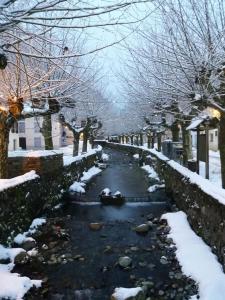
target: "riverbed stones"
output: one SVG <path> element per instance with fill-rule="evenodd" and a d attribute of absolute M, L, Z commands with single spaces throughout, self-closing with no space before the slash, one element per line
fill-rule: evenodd
<path fill-rule="evenodd" d="M 135 232 L 140 234 L 147 233 L 148 232 L 150 228 L 149 229 L 149 225 L 144 223 L 144 224 L 139 225 L 134 228 L 134 230 L 137 231 Z"/>
<path fill-rule="evenodd" d="M 94 231 L 99 231 L 103 226 L 103 224 L 101 223 L 89 223 L 89 228 Z"/>
<path fill-rule="evenodd" d="M 119 266 L 123 268 L 127 268 L 131 265 L 132 261 L 132 259 L 130 257 L 126 256 L 122 257 L 120 257 L 118 261 Z"/>
<path fill-rule="evenodd" d="M 29 256 L 26 251 L 22 251 L 16 255 L 14 259 L 14 263 L 17 265 L 21 265 L 26 264 L 29 260 Z"/>
<path fill-rule="evenodd" d="M 35 248 L 36 244 L 36 241 L 33 239 L 27 239 L 27 240 L 23 242 L 20 246 L 22 248 L 27 251 L 31 250 L 31 249 Z"/>
<path fill-rule="evenodd" d="M 168 264 L 169 263 L 167 258 L 164 256 L 163 255 L 160 259 L 160 263 L 164 265 Z"/>

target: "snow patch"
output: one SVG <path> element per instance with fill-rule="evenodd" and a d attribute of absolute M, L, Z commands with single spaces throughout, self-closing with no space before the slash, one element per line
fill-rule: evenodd
<path fill-rule="evenodd" d="M 150 178 L 154 178 L 155 180 L 159 181 L 159 179 L 158 175 L 153 168 L 149 165 L 144 165 L 146 166 L 142 166 L 141 168 L 146 171 L 149 175 Z"/>
<path fill-rule="evenodd" d="M 92 178 L 101 172 L 103 171 L 99 168 L 94 166 L 95 167 L 90 168 L 86 173 L 84 170 L 83 175 L 81 178 L 81 182 L 88 182 Z"/>
<path fill-rule="evenodd" d="M 111 194 L 111 190 L 108 188 L 106 188 L 102 190 L 101 195 L 108 196 L 112 195 Z"/>
<path fill-rule="evenodd" d="M 139 154 L 134 154 L 133 157 L 135 159 L 139 159 Z"/>
<path fill-rule="evenodd" d="M 46 223 L 46 219 L 42 218 L 37 218 L 33 220 L 31 225 L 30 226 L 28 231 L 21 234 L 21 233 L 17 235 L 14 239 L 14 242 L 19 245 L 27 241 L 36 241 L 33 238 L 28 236 L 29 235 L 35 233 L 38 227 L 41 226 Z"/>
<path fill-rule="evenodd" d="M 165 184 L 160 185 L 156 184 L 152 186 L 151 185 L 148 189 L 149 194 L 150 193 L 154 192 L 159 189 L 165 188 Z"/>
<path fill-rule="evenodd" d="M 109 160 L 109 155 L 105 153 L 103 153 L 101 158 L 103 158 L 101 159 L 105 162 Z"/>
<path fill-rule="evenodd" d="M 138 295 L 138 293 L 142 291 L 142 288 L 141 287 L 131 288 L 125 288 L 119 287 L 121 288 L 115 288 L 114 294 L 112 296 L 117 300 L 125 300 L 131 297 L 134 297 Z"/>
<path fill-rule="evenodd" d="M 22 233 L 18 234 L 14 239 L 14 242 L 19 245 L 20 245 L 27 241 L 35 241 L 32 237 L 28 237 L 27 238 L 26 233 L 20 234 Z"/>
<path fill-rule="evenodd" d="M 168 236 L 172 238 L 177 247 L 176 254 L 178 260 L 182 267 L 182 271 L 186 276 L 191 278 L 198 283 L 199 287 L 200 300 L 224 300 L 225 290 L 225 276 L 221 265 L 218 261 L 216 256 L 212 253 L 210 247 L 206 245 L 200 237 L 196 235 L 188 223 L 186 214 L 181 211 L 174 213 L 167 213 L 162 216 L 162 219 L 166 219 L 171 230 Z"/>
<path fill-rule="evenodd" d="M 72 192 L 74 192 L 84 194 L 86 192 L 84 187 L 85 187 L 86 184 L 82 182 L 78 182 L 76 181 L 69 187 L 69 191 Z"/>
<path fill-rule="evenodd" d="M 0 246 L 0 259 L 10 259 L 11 262 L 8 264 L 0 264 L 0 277 L 1 281 L 0 288 L 0 299 L 3 299 L 22 300 L 23 297 L 27 292 L 30 288 L 34 287 L 39 288 L 41 285 L 41 280 L 32 280 L 27 277 L 20 277 L 20 275 L 16 273 L 11 273 L 14 267 L 14 260 L 17 255 L 22 252 L 25 252 L 25 250 L 20 248 L 6 248 L 1 245 Z"/>

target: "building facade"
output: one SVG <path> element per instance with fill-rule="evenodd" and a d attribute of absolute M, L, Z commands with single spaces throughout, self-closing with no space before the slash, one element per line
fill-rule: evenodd
<path fill-rule="evenodd" d="M 41 150 L 45 149 L 45 145 L 44 138 L 41 132 L 42 125 L 43 121 L 43 117 L 39 116 L 24 119 L 14 123 L 14 125 L 10 131 L 9 142 L 9 151 L 22 150 Z M 58 149 L 61 147 L 66 146 L 72 142 L 71 138 L 71 134 L 68 129 L 61 124 L 58 119 L 58 114 L 51 115 L 52 123 L 52 136 L 54 149 Z"/>

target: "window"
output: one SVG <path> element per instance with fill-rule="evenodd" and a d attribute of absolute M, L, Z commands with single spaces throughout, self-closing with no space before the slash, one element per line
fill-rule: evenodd
<path fill-rule="evenodd" d="M 214 138 L 214 134 L 212 132 L 210 135 L 210 142 L 213 142 Z"/>
<path fill-rule="evenodd" d="M 34 147 L 37 148 L 41 148 L 41 137 L 35 137 L 34 140 Z"/>
<path fill-rule="evenodd" d="M 22 137 L 20 137 L 19 140 L 19 147 L 24 150 L 26 150 L 26 138 Z"/>
<path fill-rule="evenodd" d="M 14 133 L 18 133 L 18 124 L 16 120 L 13 124 L 12 129 L 11 127 L 11 132 Z"/>
<path fill-rule="evenodd" d="M 18 124 L 18 132 L 21 133 L 25 133 L 25 121 L 23 120 L 24 121 L 19 121 Z"/>
<path fill-rule="evenodd" d="M 34 131 L 35 133 L 39 133 L 41 128 L 39 127 L 41 127 L 40 124 L 40 118 L 39 117 L 35 117 L 34 120 Z"/>
<path fill-rule="evenodd" d="M 215 131 L 215 135 L 217 138 L 218 134 L 218 130 Z"/>

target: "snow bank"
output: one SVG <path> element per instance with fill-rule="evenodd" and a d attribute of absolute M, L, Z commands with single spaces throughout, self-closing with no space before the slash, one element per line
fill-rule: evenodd
<path fill-rule="evenodd" d="M 23 175 L 22 175 L 8 179 L 0 179 L 0 192 L 9 188 L 11 188 L 24 183 L 28 181 L 33 180 L 40 177 L 36 174 L 36 172 L 35 171 L 31 171 L 27 173 L 26 173 Z"/>
<path fill-rule="evenodd" d="M 139 154 L 134 154 L 133 157 L 135 159 L 139 159 Z"/>
<path fill-rule="evenodd" d="M 134 297 L 138 295 L 138 293 L 142 291 L 142 288 L 141 287 L 131 288 L 125 288 L 119 287 L 121 288 L 115 288 L 114 294 L 112 296 L 117 300 L 125 300 L 131 297 Z"/>
<path fill-rule="evenodd" d="M 14 260 L 17 255 L 22 252 L 25 252 L 25 250 L 18 248 L 11 248 L 13 249 L 2 247 L 4 246 L 0 245 L 0 259 L 10 259 L 11 262 L 8 264 L 0 264 L 0 278 L 1 282 L 0 287 L 0 299 L 7 299 L 18 300 L 22 299 L 29 289 L 33 287 L 37 287 L 37 288 L 41 286 L 41 281 L 39 280 L 32 280 L 27 277 L 20 277 L 20 275 L 16 273 L 11 273 L 14 267 Z"/>
<path fill-rule="evenodd" d="M 20 277 L 19 274 L 15 273 L 9 273 L 12 268 L 8 265 L 6 269 L 5 265 L 0 265 L 0 276 L 1 280 L 0 289 L 0 298 L 3 299 L 22 300 L 24 295 L 28 292 L 28 290 L 34 287 L 38 288 L 41 287 L 41 281 L 39 280 L 32 280 L 27 277 Z"/>
<path fill-rule="evenodd" d="M 32 230 L 36 229 L 40 226 L 44 225 L 46 223 L 46 219 L 44 218 L 37 218 L 33 220 L 31 226 L 30 224 L 30 229 L 28 230 Z"/>
<path fill-rule="evenodd" d="M 19 245 L 20 245 L 27 241 L 33 241 L 35 240 L 31 237 L 26 237 L 26 235 L 24 232 L 23 234 L 19 234 L 14 238 L 14 242 Z"/>
<path fill-rule="evenodd" d="M 83 175 L 81 178 L 81 182 L 88 182 L 91 178 L 95 176 L 101 172 L 103 171 L 99 168 L 94 166 L 95 167 L 90 168 L 86 173 L 84 170 Z"/>
<path fill-rule="evenodd" d="M 210 247 L 206 245 L 200 237 L 195 234 L 188 223 L 186 214 L 181 211 L 174 213 L 167 213 L 162 216 L 162 219 L 166 219 L 171 229 L 170 233 L 168 236 L 172 238 L 177 247 L 176 254 L 178 260 L 182 268 L 183 273 L 187 276 L 190 277 L 198 283 L 199 287 L 200 300 L 224 300 L 225 290 L 225 275 L 223 271 L 222 267 L 218 261 L 216 256 L 212 253 Z"/>
<path fill-rule="evenodd" d="M 30 226 L 28 231 L 21 234 L 21 233 L 17 235 L 14 239 L 14 242 L 19 245 L 27 241 L 36 241 L 33 238 L 28 236 L 29 235 L 35 233 L 38 227 L 41 226 L 46 223 L 46 219 L 42 218 L 37 218 L 33 220 L 31 225 Z"/>
<path fill-rule="evenodd" d="M 146 166 L 142 166 L 141 168 L 146 171 L 149 175 L 150 178 L 154 178 L 154 179 L 159 181 L 159 179 L 158 175 L 153 168 L 149 165 L 144 165 Z"/>
<path fill-rule="evenodd" d="M 148 192 L 152 193 L 153 192 L 154 192 L 159 189 L 165 188 L 165 184 L 160 185 L 156 184 L 152 186 L 151 185 L 148 189 Z"/>
<path fill-rule="evenodd" d="M 84 154 L 76 156 L 72 156 L 68 155 L 69 156 L 63 156 L 64 167 L 65 166 L 67 166 L 73 163 L 74 162 L 79 161 L 83 160 L 82 159 L 95 154 L 98 152 L 102 151 L 102 147 L 100 146 L 99 146 L 95 149 L 93 149 Z"/>
<path fill-rule="evenodd" d="M 85 193 L 85 189 L 84 186 L 85 188 L 85 183 L 75 181 L 69 188 L 69 191 L 72 192 L 80 193 L 84 194 Z"/>
<path fill-rule="evenodd" d="M 105 162 L 109 160 L 109 155 L 105 153 L 103 153 L 101 158 L 103 158 L 101 159 Z"/>

